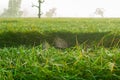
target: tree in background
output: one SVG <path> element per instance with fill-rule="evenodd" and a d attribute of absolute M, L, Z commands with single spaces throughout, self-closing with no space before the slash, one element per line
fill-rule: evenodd
<path fill-rule="evenodd" d="M 46 11 L 46 15 L 45 13 L 46 17 L 53 17 L 56 13 L 56 8 L 54 8 L 50 9 L 47 13 Z"/>
<path fill-rule="evenodd" d="M 32 5 L 32 7 L 37 7 L 38 9 L 38 16 L 40 19 L 42 14 L 41 11 L 41 3 L 45 2 L 43 1 L 45 0 L 38 0 L 39 5 L 38 6 L 36 5 Z"/>
<path fill-rule="evenodd" d="M 97 15 L 101 15 L 99 16 L 104 17 L 104 11 L 106 11 L 102 8 L 97 8 L 94 13 Z"/>
<path fill-rule="evenodd" d="M 22 16 L 22 11 L 20 11 L 21 4 L 22 0 L 9 0 L 8 7 L 8 9 L 4 9 L 4 11 L 0 16 L 3 17 L 18 17 Z"/>

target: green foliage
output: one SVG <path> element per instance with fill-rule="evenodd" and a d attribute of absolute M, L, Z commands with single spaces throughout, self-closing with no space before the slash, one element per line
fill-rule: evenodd
<path fill-rule="evenodd" d="M 61 19 L 63 18 L 49 19 L 35 19 L 31 18 L 33 19 L 0 19 L 0 80 L 119 80 L 120 78 L 120 53 L 120 48 L 119 50 L 120 44 L 120 33 L 119 35 L 120 29 L 120 19 L 73 19 L 67 18 Z M 63 39 L 67 42 L 68 42 L 69 48 L 61 49 L 55 48 L 54 41 L 54 37 L 59 37 Z M 47 41 L 47 46 L 49 43 L 49 48 L 43 49 L 43 43 Z"/>
<path fill-rule="evenodd" d="M 1 17 L 20 17 L 22 15 L 22 11 L 20 11 L 21 1 L 23 0 L 9 0 L 8 7 L 9 8 L 4 10 L 4 11 L 0 16 Z"/>

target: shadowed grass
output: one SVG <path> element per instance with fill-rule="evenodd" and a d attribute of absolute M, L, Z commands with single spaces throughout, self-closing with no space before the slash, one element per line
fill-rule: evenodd
<path fill-rule="evenodd" d="M 27 47 L 28 46 L 36 46 L 41 44 L 45 41 L 46 41 L 52 46 L 54 46 L 54 39 L 57 37 L 59 37 L 63 39 L 68 43 L 69 47 L 74 47 L 76 44 L 76 38 L 77 36 L 77 40 L 79 44 L 85 43 L 86 45 L 91 46 L 96 46 L 94 45 L 98 46 L 111 47 L 116 46 L 116 47 L 120 46 L 120 37 L 117 33 L 117 35 L 115 35 L 110 32 L 103 32 L 87 33 L 73 33 L 65 31 L 57 32 L 46 32 L 42 33 L 34 31 L 26 32 L 15 32 L 9 31 L 11 32 L 4 32 L 0 34 L 0 44 L 1 44 L 0 46 L 2 47 L 6 47 L 19 46 L 23 45 Z"/>

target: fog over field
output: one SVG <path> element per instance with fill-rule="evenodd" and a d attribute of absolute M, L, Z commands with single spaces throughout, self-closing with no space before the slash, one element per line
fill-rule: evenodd
<path fill-rule="evenodd" d="M 42 5 L 41 9 L 43 14 L 42 16 L 44 17 L 46 12 L 50 10 L 48 9 L 56 8 L 56 15 L 53 16 L 56 17 L 98 17 L 101 15 L 95 15 L 94 13 L 97 8 L 105 9 L 104 10 L 104 17 L 120 17 L 120 9 L 119 11 L 120 5 L 119 6 L 120 0 L 45 0 L 45 1 Z M 38 0 L 22 0 L 21 10 L 25 12 L 27 14 L 23 16 L 26 17 L 37 17 L 38 11 L 37 13 L 37 8 L 33 7 L 32 8 L 32 4 L 36 4 L 36 5 L 38 4 Z M 3 11 L 5 7 L 6 9 L 8 6 L 8 0 L 0 0 L 0 15 Z"/>

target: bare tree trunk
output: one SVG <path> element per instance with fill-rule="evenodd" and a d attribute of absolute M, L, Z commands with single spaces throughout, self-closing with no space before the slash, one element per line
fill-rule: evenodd
<path fill-rule="evenodd" d="M 41 0 L 38 0 L 39 4 L 39 8 L 38 6 L 39 12 L 38 17 L 41 18 Z"/>

